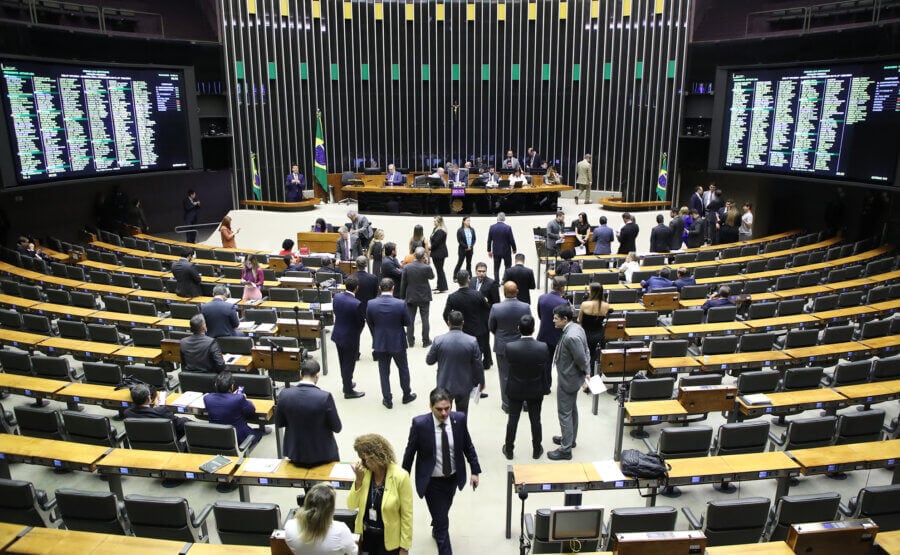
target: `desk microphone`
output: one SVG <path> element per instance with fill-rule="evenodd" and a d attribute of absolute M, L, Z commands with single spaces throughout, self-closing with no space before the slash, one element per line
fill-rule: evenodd
<path fill-rule="evenodd" d="M 517 486 L 517 493 L 519 498 L 523 501 L 527 499 L 529 495 L 526 488 L 527 488 L 527 484 L 522 483 Z"/>
<path fill-rule="evenodd" d="M 261 340 L 266 342 L 271 348 L 279 352 L 283 350 L 283 347 L 275 342 L 270 338 L 267 338 L 263 337 L 265 338 L 261 338 Z"/>

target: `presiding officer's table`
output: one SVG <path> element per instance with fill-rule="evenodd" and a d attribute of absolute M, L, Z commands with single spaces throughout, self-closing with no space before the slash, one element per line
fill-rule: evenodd
<path fill-rule="evenodd" d="M 360 212 L 408 212 L 424 214 L 466 214 L 472 212 L 473 207 L 477 207 L 479 213 L 483 214 L 501 211 L 527 213 L 555 213 L 560 192 L 573 189 L 566 185 L 542 185 L 534 187 L 503 188 L 465 187 L 463 196 L 456 196 L 449 187 L 435 188 L 422 187 L 344 186 L 343 191 L 356 193 Z M 396 203 L 392 211 L 390 203 Z"/>

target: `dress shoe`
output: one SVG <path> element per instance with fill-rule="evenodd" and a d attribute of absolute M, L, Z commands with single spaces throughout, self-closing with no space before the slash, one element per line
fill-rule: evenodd
<path fill-rule="evenodd" d="M 415 343 L 413 339 L 412 341 L 408 341 L 408 344 L 409 348 L 413 348 L 415 345 Z"/>
<path fill-rule="evenodd" d="M 504 446 L 501 446 L 501 452 L 503 453 L 507 460 L 513 460 L 513 451 L 512 449 L 508 449 L 506 445 L 502 445 Z"/>
<path fill-rule="evenodd" d="M 428 340 L 423 340 L 423 347 L 427 348 L 428 347 L 432 344 L 432 341 Z"/>
<path fill-rule="evenodd" d="M 501 408 L 504 413 L 509 414 L 509 410 L 508 406 L 502 406 Z"/>
<path fill-rule="evenodd" d="M 544 450 L 542 446 L 538 446 L 538 447 L 533 448 L 533 459 L 537 460 L 538 459 L 539 459 L 544 452 Z"/>
<path fill-rule="evenodd" d="M 488 398 L 488 393 L 481 392 L 480 394 L 480 398 L 485 399 L 483 398 Z"/>
<path fill-rule="evenodd" d="M 554 444 L 561 445 L 562 437 L 560 436 L 554 436 L 553 435 L 552 440 Z M 577 443 L 573 442 L 572 447 L 573 448 L 577 447 Z"/>
<path fill-rule="evenodd" d="M 360 398 L 364 396 L 365 396 L 365 392 L 362 392 L 354 390 L 343 394 L 345 399 L 353 399 Z"/>
<path fill-rule="evenodd" d="M 393 408 L 393 404 L 391 400 L 383 399 L 382 403 L 387 409 L 391 409 Z"/>
<path fill-rule="evenodd" d="M 556 449 L 547 453 L 548 459 L 553 460 L 571 460 L 572 456 L 571 452 L 565 452 L 560 449 Z"/>
<path fill-rule="evenodd" d="M 411 393 L 408 395 L 403 397 L 402 402 L 404 404 L 408 404 L 416 400 L 417 398 L 417 394 L 415 393 Z"/>

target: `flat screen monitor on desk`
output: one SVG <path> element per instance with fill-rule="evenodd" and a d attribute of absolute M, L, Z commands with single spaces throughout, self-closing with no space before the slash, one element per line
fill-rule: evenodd
<path fill-rule="evenodd" d="M 551 508 L 549 541 L 594 540 L 599 539 L 601 534 L 604 508 L 600 506 L 571 506 Z"/>
<path fill-rule="evenodd" d="M 509 179 L 500 179 L 498 183 L 498 187 L 501 188 L 506 188 L 506 189 L 510 188 L 510 183 Z"/>
<path fill-rule="evenodd" d="M 368 175 L 377 175 L 385 173 L 383 169 L 379 167 L 367 167 L 363 169 L 363 174 Z"/>
<path fill-rule="evenodd" d="M 443 188 L 447 186 L 447 185 L 441 178 L 437 177 L 427 176 L 423 181 L 428 187 L 433 188 Z"/>

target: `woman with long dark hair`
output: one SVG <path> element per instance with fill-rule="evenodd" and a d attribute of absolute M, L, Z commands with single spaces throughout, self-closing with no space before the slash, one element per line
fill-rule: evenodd
<path fill-rule="evenodd" d="M 466 265 L 466 269 L 472 276 L 472 269 L 471 265 L 473 250 L 476 240 L 476 235 L 474 230 L 471 226 L 470 217 L 466 216 L 462 219 L 461 227 L 456 232 L 458 247 L 458 261 L 454 269 L 453 276 L 454 281 L 464 261 Z"/>
<path fill-rule="evenodd" d="M 258 300 L 262 298 L 261 292 L 261 288 L 264 282 L 264 275 L 262 270 L 255 255 L 249 255 L 243 265 L 241 279 L 241 284 L 244 285 L 244 290 L 242 300 Z"/>
<path fill-rule="evenodd" d="M 447 237 L 447 231 L 442 216 L 434 216 L 434 227 L 430 236 L 431 252 L 431 257 L 435 267 L 437 276 L 437 284 L 435 292 L 439 293 L 443 293 L 448 290 L 448 286 L 444 268 L 445 261 L 448 256 L 448 250 L 446 245 Z"/>

